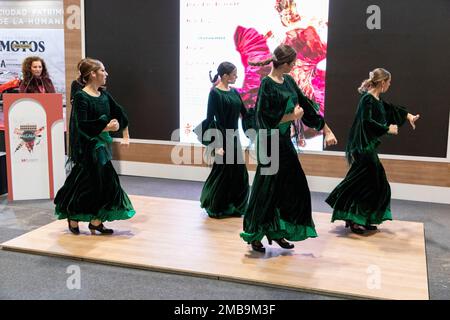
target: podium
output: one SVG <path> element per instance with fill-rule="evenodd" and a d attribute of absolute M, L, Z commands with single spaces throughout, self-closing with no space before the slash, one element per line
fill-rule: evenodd
<path fill-rule="evenodd" d="M 56 193 L 65 181 L 65 160 L 63 111 L 61 94 L 21 94 L 14 93 L 3 95 L 4 107 L 5 135 L 5 145 L 7 169 L 8 191 L 8 200 L 53 199 Z"/>

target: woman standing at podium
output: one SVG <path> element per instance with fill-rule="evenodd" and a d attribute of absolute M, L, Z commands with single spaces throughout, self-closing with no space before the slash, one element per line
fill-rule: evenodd
<path fill-rule="evenodd" d="M 105 85 L 108 74 L 100 61 L 88 58 L 80 65 L 80 82 L 85 84 L 84 88 L 75 93 L 73 101 L 73 115 L 70 120 L 70 144 L 69 159 L 74 165 L 62 188 L 58 192 L 54 201 L 56 206 L 55 213 L 59 219 L 68 219 L 69 229 L 73 234 L 80 234 L 78 221 L 89 222 L 89 228 L 92 234 L 99 232 L 103 234 L 112 234 L 113 230 L 105 227 L 102 222 L 128 219 L 134 216 L 135 211 L 127 195 L 121 187 L 118 176 L 111 163 L 112 158 L 111 151 L 112 139 L 109 132 L 123 130 L 123 144 L 129 144 L 128 120 L 123 108 L 117 103 L 107 91 L 100 89 Z"/>
<path fill-rule="evenodd" d="M 54 93 L 56 92 L 53 84 L 49 76 L 46 65 L 43 59 L 37 56 L 30 56 L 25 59 L 22 64 L 22 69 L 23 79 L 20 84 L 19 91 L 21 93 Z"/>

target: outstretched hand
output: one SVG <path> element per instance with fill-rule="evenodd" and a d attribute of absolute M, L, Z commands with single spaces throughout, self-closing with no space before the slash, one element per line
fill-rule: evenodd
<path fill-rule="evenodd" d="M 411 127 L 414 129 L 416 128 L 415 123 L 420 117 L 420 115 L 418 114 L 416 115 L 408 114 L 407 118 L 410 123 Z"/>

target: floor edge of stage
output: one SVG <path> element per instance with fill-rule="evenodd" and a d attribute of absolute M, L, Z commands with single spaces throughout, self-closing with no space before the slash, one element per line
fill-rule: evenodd
<path fill-rule="evenodd" d="M 348 293 L 340 293 L 333 291 L 327 291 L 310 288 L 291 287 L 282 285 L 246 280 L 240 278 L 236 278 L 217 275 L 213 275 L 201 273 L 197 273 L 184 270 L 177 270 L 160 267 L 140 266 L 123 263 L 93 259 L 94 258 L 85 258 L 68 255 L 51 253 L 44 251 L 38 251 L 28 250 L 11 246 L 6 246 L 0 245 L 0 249 L 10 252 L 22 253 L 55 258 L 63 258 L 69 260 L 101 264 L 101 265 L 133 269 L 147 271 L 171 274 L 184 276 L 197 277 L 212 280 L 232 282 L 246 285 L 261 286 L 271 288 L 288 290 L 311 294 L 325 295 L 329 297 L 344 298 L 354 298 L 371 300 L 375 299 L 373 297 Z"/>
<path fill-rule="evenodd" d="M 71 235 L 64 220 L 58 220 L 0 244 L 1 249 L 7 251 L 61 258 L 105 265 L 201 278 L 282 289 L 342 298 L 373 299 L 408 299 L 409 294 L 422 299 L 429 299 L 428 272 L 423 223 L 417 222 L 397 221 L 375 236 L 382 240 L 358 237 L 336 226 L 330 226 L 328 214 L 315 212 L 319 237 L 306 244 L 296 246 L 298 251 L 268 247 L 265 257 L 251 251 L 250 246 L 242 243 L 242 239 L 236 239 L 242 223 L 241 218 L 213 219 L 206 216 L 197 201 L 131 196 L 138 209 L 138 218 L 108 224 L 119 230 L 117 234 L 92 236 L 84 230 L 81 235 Z M 356 292 L 355 286 L 342 287 L 346 279 L 353 279 L 352 270 L 365 271 L 366 265 L 360 265 L 360 260 L 354 261 L 354 254 L 365 254 L 372 249 L 370 259 L 380 262 L 379 266 L 387 276 L 386 285 L 387 297 L 367 291 Z M 419 284 L 405 284 L 398 278 L 411 266 L 409 282 L 418 280 Z M 390 281 L 401 281 L 393 287 L 402 289 L 404 293 L 392 293 Z M 405 255 L 394 259 L 401 266 L 387 264 L 388 258 L 396 257 L 397 253 Z M 173 237 L 165 239 L 161 246 L 152 239 L 162 236 Z M 169 242 L 173 247 L 163 247 Z M 340 249 L 334 248 L 340 242 Z M 381 246 L 377 241 L 385 241 Z M 149 255 L 142 259 L 141 254 Z M 396 294 L 400 297 L 390 297 Z"/>

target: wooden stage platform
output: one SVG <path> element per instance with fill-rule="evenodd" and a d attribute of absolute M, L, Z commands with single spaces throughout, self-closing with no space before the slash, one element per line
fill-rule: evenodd
<path fill-rule="evenodd" d="M 114 236 L 91 235 L 85 223 L 80 223 L 81 234 L 77 236 L 69 233 L 66 220 L 54 222 L 2 244 L 3 249 L 43 255 L 59 256 L 127 267 L 177 273 L 233 281 L 349 297 L 384 299 L 429 299 L 423 223 L 401 221 L 385 222 L 379 231 L 364 236 L 356 235 L 345 229 L 342 222 L 331 224 L 329 214 L 317 213 L 313 215 L 319 237 L 296 243 L 295 250 L 283 250 L 275 243 L 269 247 L 265 239 L 266 254 L 255 252 L 238 236 L 242 229 L 242 218 L 212 219 L 199 207 L 199 202 L 174 199 L 130 196 L 138 214 L 130 220 L 104 223 L 115 230 Z"/>

